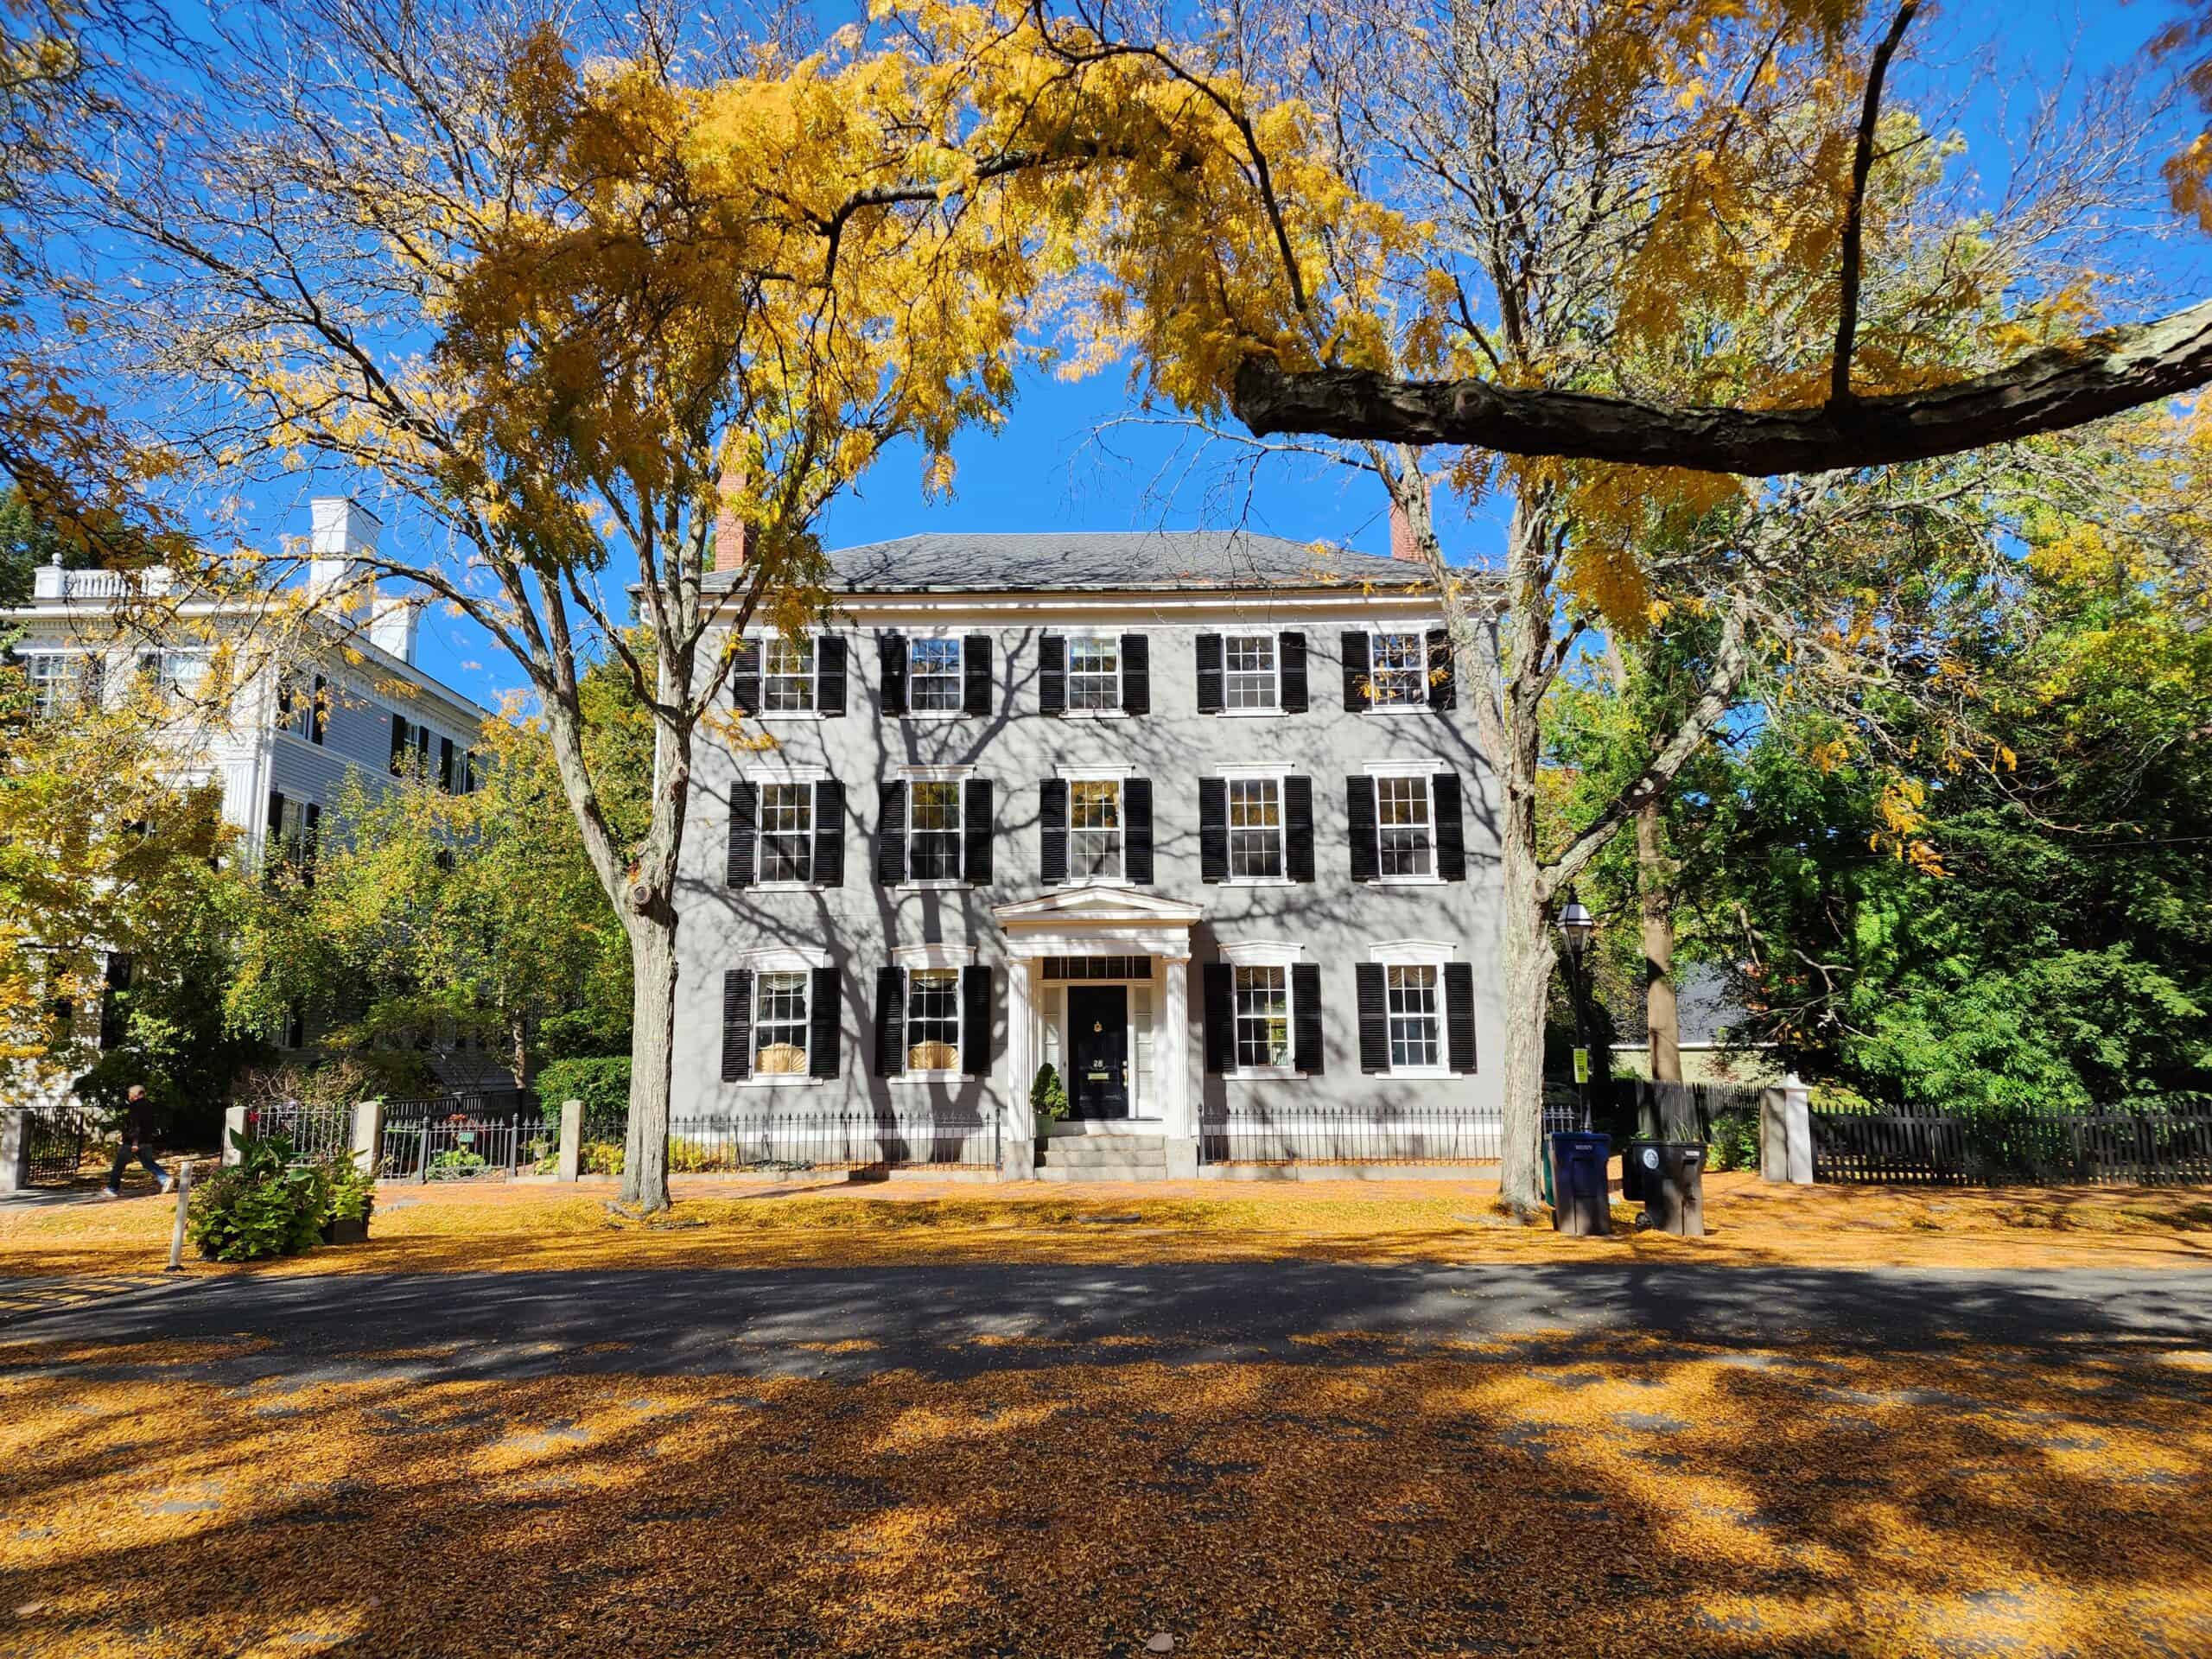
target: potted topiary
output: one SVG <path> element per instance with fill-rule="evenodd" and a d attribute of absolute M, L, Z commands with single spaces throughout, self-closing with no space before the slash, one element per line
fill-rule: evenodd
<path fill-rule="evenodd" d="M 1067 1115 L 1068 1100 L 1065 1085 L 1052 1065 L 1047 1063 L 1039 1066 L 1033 1080 L 1030 1096 L 1039 1136 L 1042 1140 L 1050 1127 L 1062 1121 Z"/>

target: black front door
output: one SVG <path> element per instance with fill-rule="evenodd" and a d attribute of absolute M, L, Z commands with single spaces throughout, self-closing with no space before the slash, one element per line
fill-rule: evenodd
<path fill-rule="evenodd" d="M 1129 1116 L 1126 1068 L 1128 1007 L 1126 987 L 1071 987 L 1067 993 L 1071 1062 L 1069 1083 L 1070 1108 L 1072 1116 L 1084 1119 L 1114 1119 Z"/>

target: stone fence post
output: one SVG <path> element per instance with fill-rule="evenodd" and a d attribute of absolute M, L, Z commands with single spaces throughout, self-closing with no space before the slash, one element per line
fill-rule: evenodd
<path fill-rule="evenodd" d="M 582 1103 L 578 1099 L 570 1098 L 562 1103 L 557 1174 L 557 1180 L 573 1183 L 579 1179 Z"/>
<path fill-rule="evenodd" d="M 29 1168 L 31 1119 L 29 1110 L 22 1107 L 0 1108 L 0 1193 L 11 1193 L 26 1190 L 29 1185 Z"/>
<path fill-rule="evenodd" d="M 247 1125 L 248 1109 L 243 1106 L 234 1105 L 226 1107 L 220 1161 L 225 1166 L 240 1163 L 242 1155 L 235 1143 L 245 1137 Z"/>
<path fill-rule="evenodd" d="M 1814 1179 L 1808 1090 L 1793 1071 L 1777 1085 L 1770 1085 L 1762 1091 L 1760 1117 L 1761 1174 L 1764 1180 L 1811 1185 Z"/>
<path fill-rule="evenodd" d="M 380 1097 L 357 1103 L 353 1111 L 352 1148 L 361 1167 L 373 1175 L 378 1170 L 381 1157 L 385 1103 Z"/>

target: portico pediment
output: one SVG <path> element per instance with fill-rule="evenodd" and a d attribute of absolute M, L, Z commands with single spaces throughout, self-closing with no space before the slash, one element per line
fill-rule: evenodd
<path fill-rule="evenodd" d="M 1119 885 L 1086 884 L 1048 891 L 1033 898 L 993 906 L 993 912 L 1007 937 L 1009 953 L 1017 957 L 1127 951 L 1185 959 L 1189 953 L 1189 930 L 1204 917 L 1203 907 Z"/>

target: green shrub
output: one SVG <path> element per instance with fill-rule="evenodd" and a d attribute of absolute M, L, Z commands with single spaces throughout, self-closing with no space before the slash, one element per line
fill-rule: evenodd
<path fill-rule="evenodd" d="M 1715 1171 L 1757 1169 L 1760 1164 L 1759 1126 L 1757 1116 L 1741 1112 L 1716 1116 L 1710 1122 L 1708 1138 L 1708 1167 Z"/>
<path fill-rule="evenodd" d="M 1047 1063 L 1039 1068 L 1032 1084 L 1031 1102 L 1039 1127 L 1058 1122 L 1065 1116 L 1068 1109 L 1068 1099 L 1065 1085 L 1053 1067 Z"/>
<path fill-rule="evenodd" d="M 299 1253 L 317 1244 L 333 1205 L 333 1179 L 327 1166 L 314 1164 L 294 1166 L 291 1142 L 280 1135 L 253 1141 L 234 1134 L 232 1141 L 240 1161 L 219 1169 L 192 1193 L 187 1231 L 205 1259 L 226 1262 L 252 1261 Z"/>
<path fill-rule="evenodd" d="M 596 1175 L 618 1176 L 622 1173 L 625 1162 L 625 1147 L 622 1142 L 608 1141 L 588 1141 L 580 1147 L 580 1167 L 582 1172 Z"/>
<path fill-rule="evenodd" d="M 364 1165 L 358 1152 L 349 1149 L 334 1156 L 328 1164 L 328 1219 L 367 1222 L 374 1211 L 375 1176 L 372 1169 Z"/>
<path fill-rule="evenodd" d="M 429 1174 L 430 1180 L 463 1178 L 487 1166 L 487 1161 L 483 1155 L 468 1147 L 454 1147 L 436 1154 L 431 1160 Z"/>
<path fill-rule="evenodd" d="M 564 1100 L 574 1098 L 582 1102 L 586 1121 L 626 1121 L 631 1088 L 631 1061 L 627 1056 L 556 1060 L 540 1071 L 534 1089 L 547 1116 L 556 1118 Z"/>

